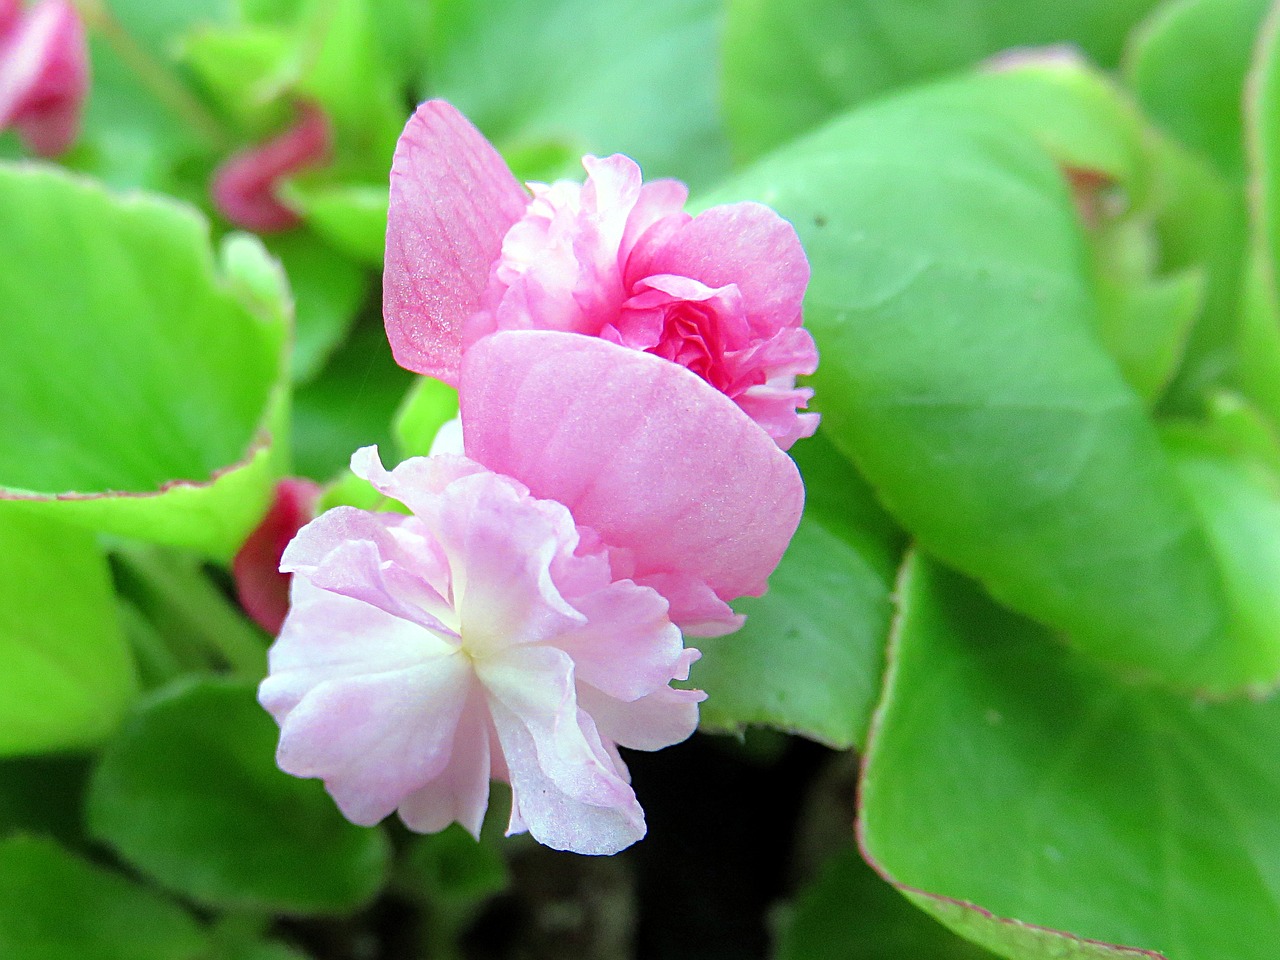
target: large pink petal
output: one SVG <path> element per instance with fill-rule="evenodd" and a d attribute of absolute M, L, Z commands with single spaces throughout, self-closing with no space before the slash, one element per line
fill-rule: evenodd
<path fill-rule="evenodd" d="M 769 208 L 759 203 L 745 202 L 712 207 L 696 216 L 655 252 L 645 271 L 649 274 L 674 274 L 694 278 L 713 288 L 736 282 L 745 300 L 749 317 L 763 326 L 759 333 L 800 323 L 802 301 L 810 273 L 808 262 L 793 226 Z"/>
<path fill-rule="evenodd" d="M 793 462 L 733 401 L 678 364 L 594 338 L 550 331 L 508 331 L 489 336 L 470 349 L 465 359 L 460 401 L 467 455 L 493 470 L 519 479 L 537 496 L 565 503 L 578 523 L 595 529 L 607 544 L 629 550 L 635 558 L 636 579 L 661 572 L 704 581 L 724 600 L 763 592 L 796 527 L 803 505 L 803 484 Z"/>
<path fill-rule="evenodd" d="M 499 256 L 504 234 L 523 213 L 529 197 L 492 145 L 451 104 L 435 99 L 421 105 L 404 129 L 393 158 L 385 260 L 383 305 L 387 334 L 396 360 L 402 367 L 456 384 L 462 349 L 462 324 L 478 308 L 492 266 Z"/>

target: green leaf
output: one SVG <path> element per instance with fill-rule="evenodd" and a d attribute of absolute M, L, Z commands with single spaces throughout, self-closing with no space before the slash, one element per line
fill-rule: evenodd
<path fill-rule="evenodd" d="M 350 911 L 370 900 L 380 888 L 387 868 L 388 848 L 383 832 L 346 823 L 319 782 L 294 779 L 274 767 L 277 726 L 255 701 L 253 686 L 223 680 L 203 679 L 171 686 L 147 701 L 105 752 L 90 784 L 87 815 L 91 834 L 111 847 L 127 862 L 165 886 L 207 907 L 306 914 Z"/>
<path fill-rule="evenodd" d="M 83 842 L 81 799 L 87 778 L 88 762 L 87 757 L 71 754 L 17 758 L 0 761 L 0 840 L 17 833 L 36 833 L 52 836 L 69 843 Z"/>
<path fill-rule="evenodd" d="M 741 160 L 754 158 L 847 109 L 894 90 L 966 68 L 998 52 L 1016 47 L 1072 43 L 1105 67 L 1116 64 L 1126 32 L 1157 0 L 1078 0 L 1072 4 L 1010 3 L 1006 0 L 918 0 L 890 3 L 868 0 L 802 0 L 782 5 L 765 0 L 730 0 L 725 43 L 725 111 L 735 153 Z"/>
<path fill-rule="evenodd" d="M 89 532 L 35 514 L 23 506 L 0 503 L 0 655 L 5 667 L 0 673 L 0 756 L 95 745 L 116 729 L 135 693 L 136 681 L 132 659 L 117 619 L 109 573 L 103 555 Z"/>
<path fill-rule="evenodd" d="M 210 945 L 197 923 L 177 905 L 113 873 L 90 864 L 42 838 L 20 836 L 0 842 L 0 956 L 26 960 L 185 960 L 204 955 Z"/>
<path fill-rule="evenodd" d="M 496 845 L 484 839 L 477 841 L 458 824 L 453 824 L 442 832 L 414 838 L 406 850 L 403 864 L 409 884 L 430 903 L 443 907 L 474 906 L 506 889 L 510 882 L 510 872 Z"/>
<path fill-rule="evenodd" d="M 501 147 L 576 138 L 575 154 L 624 152 L 642 165 L 647 178 L 677 176 L 695 185 L 706 185 L 728 168 L 728 152 L 719 118 L 716 68 L 720 10 L 715 0 L 506 0 L 483 5 L 466 0 L 444 0 L 435 5 L 436 19 L 429 74 L 431 95 L 449 99 Z M 480 69 L 482 64 L 502 64 L 502 69 Z"/>
<path fill-rule="evenodd" d="M 226 271 L 216 270 L 204 221 L 188 209 L 164 199 L 142 196 L 117 198 L 90 183 L 41 167 L 0 167 L 0 245 L 7 255 L 0 267 L 0 302 L 5 303 L 6 348 L 0 356 L 0 409 L 5 410 L 5 428 L 0 434 L 0 496 L 21 499 L 47 514 L 100 529 L 228 556 L 261 515 L 278 471 L 272 441 L 283 425 L 283 307 L 250 302 L 239 275 L 270 269 L 260 245 L 244 237 L 229 245 Z"/>
<path fill-rule="evenodd" d="M 1238 180 L 1244 173 L 1242 118 L 1243 92 L 1255 38 L 1269 5 L 1268 0 L 1174 0 L 1161 5 L 1135 34 L 1126 58 L 1126 77 L 1148 115 L 1185 144 L 1212 160 L 1223 175 Z"/>
<path fill-rule="evenodd" d="M 267 238 L 264 242 L 268 250 L 281 261 L 294 295 L 294 338 L 292 358 L 292 374 L 295 381 L 304 382 L 312 378 L 323 366 L 333 351 L 348 333 L 367 297 L 370 285 L 366 272 L 315 235 L 300 229 Z"/>
<path fill-rule="evenodd" d="M 1269 960 L 1280 937 L 1280 832 L 1274 812 L 1280 804 L 1280 699 L 1214 705 L 1124 683 L 1074 654 L 1047 631 L 997 606 L 970 583 L 924 558 L 915 559 L 900 584 L 901 609 L 885 693 L 873 727 L 862 781 L 860 821 L 864 848 L 897 883 L 916 891 L 915 901 L 969 938 L 1006 957 L 1028 960 L 1068 957 L 1119 958 L 1120 952 L 1052 933 L 1156 951 L 1170 960 Z"/>
<path fill-rule="evenodd" d="M 748 617 L 741 631 L 722 637 L 697 639 L 703 657 L 693 668 L 690 684 L 705 690 L 709 699 L 701 706 L 701 729 L 736 731 L 753 723 L 798 733 L 838 748 L 861 746 L 878 691 L 891 613 L 890 590 L 902 542 L 863 479 L 825 440 L 817 437 L 796 445 L 809 496 L 804 517 L 764 596 L 735 601 L 734 610 Z"/>
<path fill-rule="evenodd" d="M 831 857 L 813 883 L 800 892 L 792 912 L 786 916 L 778 937 L 776 960 L 955 960 L 989 960 L 993 955 L 960 938 L 910 905 L 900 894 L 873 873 L 851 846 Z"/>
<path fill-rule="evenodd" d="M 1077 221 L 1058 171 L 1017 125 L 957 108 L 964 101 L 955 85 L 923 91 L 856 112 L 744 172 L 718 199 L 754 198 L 770 203 L 795 224 L 814 268 L 805 311 L 823 358 L 814 382 L 828 434 L 871 482 L 883 502 L 926 549 L 978 579 L 1003 602 L 1064 632 L 1077 647 L 1138 674 L 1223 691 L 1276 680 L 1280 639 L 1272 627 L 1262 636 L 1238 636 L 1250 624 L 1234 617 L 1221 583 L 1221 565 L 1141 402 L 1102 346 Z M 1240 649 L 1268 651 L 1239 672 Z"/>

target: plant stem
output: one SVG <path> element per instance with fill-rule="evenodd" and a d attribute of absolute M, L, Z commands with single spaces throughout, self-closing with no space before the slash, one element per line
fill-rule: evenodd
<path fill-rule="evenodd" d="M 128 546 L 117 549 L 117 558 L 127 569 L 160 619 L 168 621 L 169 632 L 177 632 L 206 652 L 212 652 L 238 675 L 258 680 L 266 674 L 266 639 L 203 573 L 197 561 L 176 552 L 141 546 Z"/>

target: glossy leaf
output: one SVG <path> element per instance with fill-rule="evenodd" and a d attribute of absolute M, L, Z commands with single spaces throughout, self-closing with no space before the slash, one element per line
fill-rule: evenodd
<path fill-rule="evenodd" d="M 1107 943 L 1177 960 L 1265 960 L 1280 937 L 1276 879 L 1280 877 L 1280 834 L 1274 812 L 1280 801 L 1280 699 L 1212 705 L 1125 683 L 1073 653 L 1047 631 L 997 606 L 971 583 L 920 557 L 899 583 L 901 610 L 885 694 L 873 725 L 861 788 L 860 824 L 864 848 L 919 904 L 971 939 L 1016 960 L 1134 957 Z"/>
<path fill-rule="evenodd" d="M 178 906 L 154 892 L 65 851 L 52 841 L 19 835 L 0 842 L 0 956 L 33 960 L 183 960 L 206 954 L 210 944 L 197 922 Z"/>
<path fill-rule="evenodd" d="M 103 756 L 90 785 L 87 814 L 90 833 L 114 849 L 127 862 L 170 889 L 209 907 L 304 914 L 349 911 L 370 900 L 382 884 L 389 856 L 385 836 L 379 831 L 357 827 L 344 820 L 319 782 L 294 779 L 276 768 L 273 760 L 278 731 L 270 717 L 257 705 L 251 685 L 209 678 L 172 685 L 146 702 Z"/>
<path fill-rule="evenodd" d="M 1144 676 L 1224 691 L 1275 680 L 1280 671 L 1280 635 L 1243 636 L 1222 589 L 1220 564 L 1140 401 L 1101 344 L 1075 215 L 1056 169 L 1018 125 L 959 110 L 964 85 L 950 85 L 861 110 L 762 162 L 716 197 L 768 200 L 796 225 L 814 267 L 805 313 L 823 359 L 814 381 L 824 409 L 824 429 L 869 479 L 886 505 L 927 549 L 979 579 L 1002 601 L 1065 632 L 1079 648 Z M 1242 664 L 1241 649 L 1261 654 Z"/>
<path fill-rule="evenodd" d="M 0 601 L 0 655 L 5 665 L 0 674 L 0 756 L 31 753 L 93 745 L 108 737 L 119 724 L 136 690 L 133 661 L 118 622 L 106 561 L 91 534 L 11 504 L 0 504 L 0 582 L 5 586 Z"/>
<path fill-rule="evenodd" d="M 46 514 L 101 529 L 227 556 L 264 509 L 276 469 L 271 444 L 283 407 L 283 308 L 249 302 L 248 274 L 271 268 L 260 247 L 248 240 L 229 246 L 223 271 L 215 267 L 204 221 L 182 206 L 155 197 L 116 198 L 88 182 L 38 168 L 0 168 L 0 242 L 7 254 L 0 275 L 8 345 L 0 359 L 0 409 L 5 410 L 5 429 L 0 434 L 0 496 L 20 499 Z"/>
<path fill-rule="evenodd" d="M 742 159 L 754 158 L 848 108 L 901 88 L 955 72 L 1009 48 L 1072 43 L 1103 65 L 1115 65 L 1127 30 L 1155 4 L 1155 0 L 1085 0 L 1071 4 L 1011 3 L 1006 0 L 922 0 L 884 4 L 875 0 L 810 0 L 782 5 L 763 0 L 734 0 L 729 4 L 725 61 L 726 112 L 735 152 Z"/>
<path fill-rule="evenodd" d="M 948 931 L 945 927 L 922 913 L 870 869 L 851 845 L 830 858 L 814 881 L 800 892 L 791 912 L 783 917 L 775 960 L 963 960 L 991 960 L 993 955 Z"/>

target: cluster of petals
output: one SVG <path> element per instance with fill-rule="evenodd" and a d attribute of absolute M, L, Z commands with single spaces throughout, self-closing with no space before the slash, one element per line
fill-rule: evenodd
<path fill-rule="evenodd" d="M 291 176 L 322 165 L 328 161 L 332 150 L 332 129 L 328 117 L 317 104 L 302 102 L 293 123 L 278 135 L 234 154 L 222 163 L 214 173 L 210 190 L 215 207 L 230 222 L 239 227 L 263 233 L 281 232 L 295 227 L 301 222 L 298 214 L 283 202 L 279 194 L 282 183 Z"/>
<path fill-rule="evenodd" d="M 372 824 L 394 811 L 414 830 L 437 831 L 455 820 L 475 834 L 486 810 L 491 779 L 511 783 L 513 803 L 509 832 L 526 830 L 545 845 L 590 854 L 612 854 L 644 836 L 644 820 L 617 746 L 653 751 L 684 739 L 695 729 L 701 692 L 675 689 L 698 653 L 683 646 L 682 634 L 724 632 L 736 623 L 724 600 L 761 591 L 800 519 L 804 491 L 792 460 L 725 396 L 679 365 L 604 341 L 557 331 L 496 332 L 468 350 L 460 368 L 464 454 L 413 458 L 387 472 L 371 448 L 356 453 L 351 468 L 410 514 L 333 509 L 307 525 L 285 551 L 282 568 L 293 575 L 291 608 L 272 653 L 259 698 L 281 725 L 279 766 L 298 776 L 320 777 L 350 820 Z"/>
<path fill-rule="evenodd" d="M 459 358 L 473 343 L 499 330 L 556 330 L 587 335 L 659 356 L 689 369 L 731 399 L 784 449 L 816 430 L 818 415 L 802 412 L 813 392 L 796 386 L 796 376 L 814 372 L 818 358 L 811 335 L 800 325 L 810 267 L 792 226 L 767 207 L 750 201 L 714 206 L 694 217 L 684 210 L 688 189 L 672 179 L 643 183 L 639 167 L 627 156 L 585 157 L 586 182 L 520 185 L 490 143 L 448 103 L 433 100 L 421 106 L 406 128 L 393 161 L 384 286 L 384 312 L 393 353 L 401 366 L 457 384 Z"/>
<path fill-rule="evenodd" d="M 17 0 L 0 0 L 0 132 L 13 127 L 30 150 L 44 157 L 54 157 L 66 152 L 78 135 L 83 104 L 88 90 L 88 54 L 83 24 L 69 0 L 43 0 L 24 11 Z"/>

